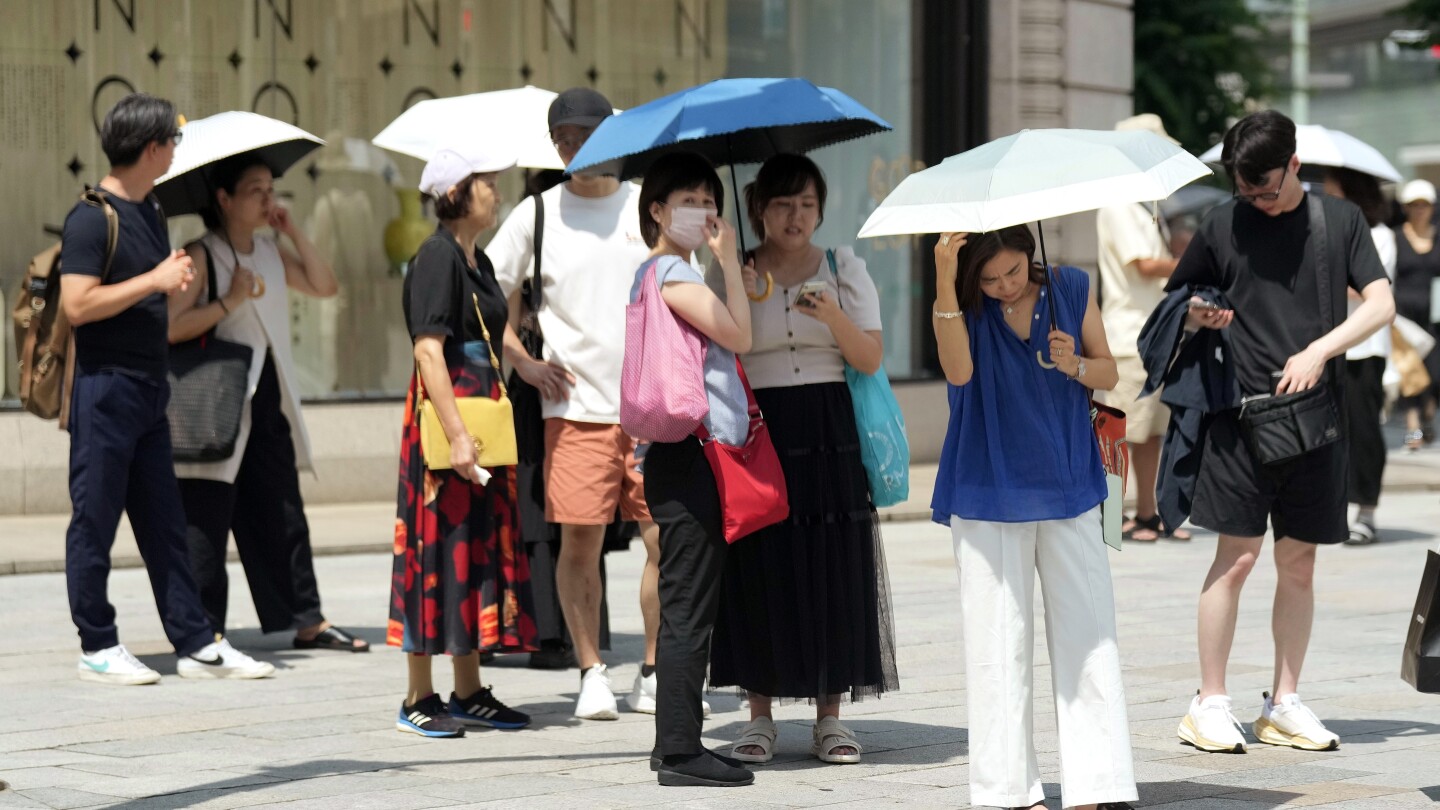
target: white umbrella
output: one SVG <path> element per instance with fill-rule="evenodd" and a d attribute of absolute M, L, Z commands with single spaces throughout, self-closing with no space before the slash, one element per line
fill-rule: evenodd
<path fill-rule="evenodd" d="M 1296 129 L 1296 152 L 1303 164 L 1352 169 L 1375 177 L 1383 181 L 1400 182 L 1402 178 L 1396 169 L 1377 149 L 1347 133 L 1317 125 L 1298 125 Z M 1223 143 L 1214 146 L 1201 155 L 1200 159 L 1207 163 L 1220 165 L 1223 147 Z"/>
<path fill-rule="evenodd" d="M 1103 131 L 1072 129 L 1024 130 L 945 159 L 942 163 L 906 177 L 871 215 L 859 233 L 860 237 L 957 231 L 980 232 L 1126 203 L 1162 200 L 1187 183 L 1212 173 L 1208 167 L 1176 145 L 1148 131 Z"/>
<path fill-rule="evenodd" d="M 438 149 L 464 139 L 481 137 L 502 139 L 517 156 L 519 168 L 564 169 L 564 164 L 550 140 L 548 129 L 548 110 L 557 93 L 528 85 L 520 88 L 421 101 L 408 109 L 383 129 L 372 141 L 375 145 L 427 161 Z"/>
<path fill-rule="evenodd" d="M 245 152 L 255 151 L 277 177 L 308 153 L 324 144 L 323 140 L 293 125 L 252 112 L 230 111 L 187 122 L 181 129 L 182 141 L 176 148 L 170 171 L 158 180 L 154 190 L 167 216 L 194 213 L 208 205 L 211 191 L 207 167 L 222 159 Z"/>

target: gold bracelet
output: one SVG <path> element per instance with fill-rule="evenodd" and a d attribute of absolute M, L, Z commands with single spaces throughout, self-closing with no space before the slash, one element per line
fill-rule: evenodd
<path fill-rule="evenodd" d="M 963 317 L 963 312 L 958 310 L 956 311 L 943 311 L 932 309 L 932 318 L 948 320 Z"/>
<path fill-rule="evenodd" d="M 764 302 L 772 295 L 774 287 L 773 278 L 771 272 L 767 271 L 765 275 L 766 292 L 762 295 L 757 296 L 747 292 L 747 296 L 750 301 L 757 303 Z"/>

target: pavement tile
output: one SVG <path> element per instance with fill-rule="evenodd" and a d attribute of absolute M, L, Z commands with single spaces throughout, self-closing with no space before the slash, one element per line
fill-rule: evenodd
<path fill-rule="evenodd" d="M 23 795 L 28 799 L 39 802 L 41 806 L 62 810 L 74 810 L 78 808 L 87 808 L 116 803 L 122 800 L 116 796 L 60 787 L 25 790 Z M 0 807 L 7 806 L 0 799 Z M 5 795 L 0 792 L 0 798 Z"/>
<path fill-rule="evenodd" d="M 1271 801 L 1278 805 L 1301 806 L 1328 805 L 1335 802 L 1363 800 L 1372 800 L 1377 797 L 1403 792 L 1396 789 L 1341 782 L 1316 782 L 1303 784 L 1288 785 L 1269 790 L 1246 791 L 1228 795 L 1227 798 L 1258 801 Z"/>

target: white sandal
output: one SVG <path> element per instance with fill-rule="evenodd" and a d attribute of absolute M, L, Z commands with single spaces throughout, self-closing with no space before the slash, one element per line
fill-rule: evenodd
<path fill-rule="evenodd" d="M 837 717 L 827 716 L 818 721 L 813 731 L 812 753 L 823 762 L 835 764 L 853 764 L 861 762 L 862 747 L 854 737 L 853 732 L 840 723 Z M 846 754 L 833 753 L 836 748 L 853 748 L 856 753 Z"/>
<path fill-rule="evenodd" d="M 774 745 L 778 731 L 772 719 L 767 717 L 761 717 L 750 721 L 742 728 L 740 736 L 732 745 L 732 758 L 746 763 L 766 763 L 772 759 Z M 752 745 L 761 749 L 761 753 L 741 753 L 738 749 Z"/>

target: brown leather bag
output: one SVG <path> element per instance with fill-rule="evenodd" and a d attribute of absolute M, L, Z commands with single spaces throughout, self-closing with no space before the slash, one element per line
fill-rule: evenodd
<path fill-rule="evenodd" d="M 18 359 L 20 398 L 24 409 L 44 419 L 59 419 L 61 430 L 68 426 L 70 384 L 74 374 L 73 331 L 60 303 L 61 243 L 56 243 L 32 259 L 16 295 L 12 316 Z M 107 227 L 107 244 L 101 279 L 103 284 L 108 275 L 118 239 L 119 227 L 117 214 L 101 190 L 87 188 L 80 200 L 105 212 Z"/>

